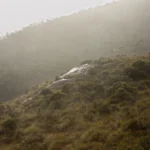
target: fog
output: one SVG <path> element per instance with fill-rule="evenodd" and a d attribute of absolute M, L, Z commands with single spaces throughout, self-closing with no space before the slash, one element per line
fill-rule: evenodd
<path fill-rule="evenodd" d="M 0 150 L 150 150 L 150 109 L 150 0 L 0 0 L 0 101 Z"/>
<path fill-rule="evenodd" d="M 17 32 L 9 34 L 0 40 L 0 99 L 7 100 L 17 96 L 33 86 L 47 80 L 53 80 L 58 75 L 70 69 L 79 65 L 82 61 L 98 59 L 101 57 L 114 57 L 117 55 L 141 55 L 149 52 L 150 42 L 150 24 L 149 20 L 150 8 L 150 1 L 146 0 L 121 0 L 107 5 L 90 8 L 68 16 L 66 14 L 76 11 L 80 9 L 94 6 L 103 2 L 112 2 L 110 1 L 73 1 L 69 0 L 61 1 L 56 0 L 54 4 L 52 1 L 20 1 L 14 0 L 13 3 L 7 0 L 8 1 L 1 1 L 0 10 L 1 11 L 0 16 L 1 20 L 0 29 L 1 33 L 7 32 L 11 32 L 24 26 L 28 25 L 28 26 Z M 66 15 L 58 18 L 52 20 L 50 19 L 35 25 L 30 25 L 28 24 L 49 18 L 53 18 L 61 15 Z"/>
<path fill-rule="evenodd" d="M 17 30 L 32 23 L 38 22 L 45 19 L 50 18 L 59 17 L 57 16 L 66 15 L 72 13 L 79 10 L 88 8 L 96 5 L 100 5 L 104 3 L 108 3 L 114 0 L 54 0 L 12 0 L 0 0 L 0 22 L 1 20 L 0 29 L 0 35 L 2 35 L 7 32 L 11 32 L 15 30 Z"/>

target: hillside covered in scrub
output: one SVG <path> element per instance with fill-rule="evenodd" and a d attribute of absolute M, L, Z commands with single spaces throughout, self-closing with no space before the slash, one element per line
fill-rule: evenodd
<path fill-rule="evenodd" d="M 54 82 L 47 81 L 40 85 L 35 87 L 25 95 L 11 101 L 2 103 L 0 105 L 0 149 L 3 150 L 149 150 L 150 148 L 150 66 L 150 55 L 129 57 L 122 55 L 115 58 L 101 58 L 97 60 L 88 60 L 81 63 L 84 67 L 84 72 L 77 74 L 72 74 L 68 76 L 58 76 Z M 51 86 L 55 83 L 61 80 L 72 80 L 72 82 L 63 82 L 63 86 Z M 77 71 L 77 67 L 69 72 Z M 89 65 L 88 70 L 85 66 Z"/>
<path fill-rule="evenodd" d="M 23 93 L 35 85 L 47 80 L 51 79 L 62 72 L 76 65 L 83 60 L 92 59 L 99 59 L 97 58 L 107 56 L 111 57 L 122 54 L 129 55 L 138 55 L 147 53 L 149 51 L 150 31 L 150 23 L 149 19 L 150 9 L 150 0 L 120 0 L 109 4 L 81 11 L 68 16 L 57 18 L 26 27 L 19 31 L 10 34 L 0 39 L 0 101 L 5 100 L 9 100 Z"/>

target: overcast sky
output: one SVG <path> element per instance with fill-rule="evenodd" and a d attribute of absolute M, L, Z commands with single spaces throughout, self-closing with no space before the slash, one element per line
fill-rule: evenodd
<path fill-rule="evenodd" d="M 66 15 L 79 10 L 88 8 L 93 6 L 102 4 L 103 3 L 107 3 L 112 1 L 114 0 L 0 0 L 0 36 L 7 32 L 11 32 L 15 30 L 17 30 L 24 26 L 26 26 L 32 23 L 49 18 L 49 19 L 52 18 L 63 15 Z"/>

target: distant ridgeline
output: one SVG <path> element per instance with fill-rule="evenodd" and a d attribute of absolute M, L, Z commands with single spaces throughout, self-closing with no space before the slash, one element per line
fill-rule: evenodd
<path fill-rule="evenodd" d="M 42 81 L 51 79 L 58 74 L 76 65 L 83 60 L 90 59 L 94 59 L 105 56 L 128 55 L 137 55 L 149 52 L 150 42 L 150 24 L 149 20 L 150 8 L 150 1 L 146 0 L 121 0 L 111 4 L 87 10 L 68 16 L 63 17 L 35 25 L 23 28 L 23 30 L 11 34 L 0 40 L 0 69 L 1 73 L 0 78 L 0 100 L 7 100 L 12 98 L 30 88 L 34 85 L 38 84 Z"/>

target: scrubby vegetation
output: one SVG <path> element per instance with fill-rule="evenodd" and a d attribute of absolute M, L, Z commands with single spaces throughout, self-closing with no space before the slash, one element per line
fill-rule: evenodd
<path fill-rule="evenodd" d="M 137 57 L 133 57 L 119 56 L 114 59 L 106 58 L 101 58 L 95 61 L 84 61 L 89 63 L 93 66 L 86 75 L 78 76 L 73 83 L 64 85 L 61 89 L 51 90 L 46 88 L 50 82 L 46 82 L 40 86 L 36 87 L 25 95 L 17 99 L 0 104 L 0 140 L 1 150 L 149 150 L 150 148 L 150 73 L 150 58 L 148 54 L 147 56 Z"/>

